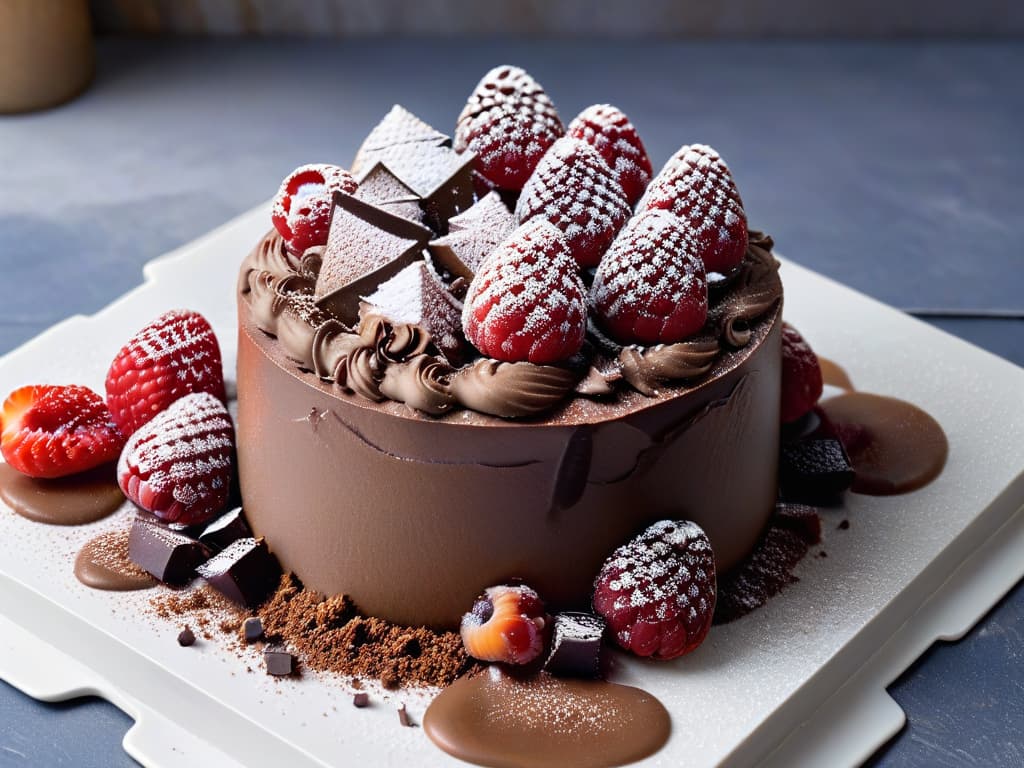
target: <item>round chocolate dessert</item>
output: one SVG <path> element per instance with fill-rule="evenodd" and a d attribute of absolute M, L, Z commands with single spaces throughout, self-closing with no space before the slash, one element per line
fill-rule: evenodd
<path fill-rule="evenodd" d="M 720 574 L 751 552 L 775 504 L 779 434 L 781 290 L 770 239 L 753 233 L 740 266 L 726 279 L 710 284 L 708 320 L 702 332 L 685 342 L 645 347 L 615 345 L 592 327 L 580 356 L 559 365 L 501 362 L 442 353 L 425 325 L 387 320 L 366 300 L 352 330 L 316 296 L 327 255 L 322 248 L 309 248 L 300 260 L 290 256 L 277 232 L 262 240 L 242 265 L 238 294 L 238 461 L 245 512 L 256 534 L 265 536 L 283 565 L 310 587 L 328 594 L 348 593 L 364 612 L 405 624 L 453 628 L 484 587 L 517 579 L 530 583 L 554 609 L 587 606 L 595 575 L 614 548 L 655 520 L 685 518 L 699 523 L 710 537 Z M 415 262 L 407 270 L 426 270 L 429 263 Z"/>

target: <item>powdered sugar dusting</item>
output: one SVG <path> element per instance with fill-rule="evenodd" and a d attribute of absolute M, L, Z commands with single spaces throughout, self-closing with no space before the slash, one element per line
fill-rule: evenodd
<path fill-rule="evenodd" d="M 597 104 L 589 107 L 579 114 L 569 125 L 567 134 L 585 141 L 596 149 L 609 166 L 617 172 L 621 186 L 629 203 L 633 204 L 640 198 L 650 181 L 653 172 L 649 158 L 636 130 L 626 115 L 616 107 L 606 104 Z"/>
<path fill-rule="evenodd" d="M 564 137 L 557 141 L 545 155 L 524 187 L 516 207 L 515 215 L 517 223 L 521 224 L 541 216 L 562 231 L 568 240 L 573 256 L 581 266 L 594 266 L 629 216 L 630 208 L 616 174 L 590 145 L 578 138 Z"/>

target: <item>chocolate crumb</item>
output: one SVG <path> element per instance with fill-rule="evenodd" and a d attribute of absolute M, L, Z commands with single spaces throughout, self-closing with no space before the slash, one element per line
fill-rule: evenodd
<path fill-rule="evenodd" d="M 293 674 L 295 667 L 295 659 L 292 654 L 280 648 L 268 648 L 264 653 L 264 658 L 267 674 L 275 676 L 288 676 Z"/>
<path fill-rule="evenodd" d="M 848 530 L 850 527 L 850 523 L 848 519 L 844 519 L 838 524 L 837 528 L 840 530 Z"/>
<path fill-rule="evenodd" d="M 357 708 L 366 708 L 369 704 L 369 694 L 365 692 L 356 692 L 353 697 L 353 706 Z"/>
<path fill-rule="evenodd" d="M 397 709 L 398 719 L 402 727 L 414 727 L 405 704 L 402 703 L 398 705 Z"/>
<path fill-rule="evenodd" d="M 252 643 L 262 638 L 264 634 L 262 623 L 259 617 L 253 617 L 247 618 L 243 624 L 243 632 L 244 640 L 248 643 Z"/>
<path fill-rule="evenodd" d="M 349 677 L 379 680 L 385 688 L 394 689 L 408 685 L 446 687 L 462 674 L 479 666 L 465 654 L 459 633 L 399 626 L 381 619 L 360 614 L 352 600 L 344 595 L 329 597 L 304 587 L 293 574 L 282 576 L 277 592 L 258 610 L 265 636 L 268 641 L 286 643 L 312 670 L 332 672 Z"/>
<path fill-rule="evenodd" d="M 177 640 L 178 644 L 183 647 L 187 647 L 191 646 L 195 643 L 196 639 L 195 635 L 191 628 L 186 626 L 178 635 Z"/>
<path fill-rule="evenodd" d="M 822 558 L 827 558 L 828 556 L 826 551 L 822 550 L 817 553 L 817 557 Z"/>

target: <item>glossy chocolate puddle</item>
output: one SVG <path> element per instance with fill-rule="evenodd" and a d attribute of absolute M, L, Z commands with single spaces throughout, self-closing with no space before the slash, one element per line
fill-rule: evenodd
<path fill-rule="evenodd" d="M 22 474 L 5 463 L 0 463 L 0 497 L 18 514 L 32 521 L 54 525 L 81 525 L 94 522 L 107 517 L 118 509 L 125 499 L 115 480 L 115 471 L 112 465 L 108 464 L 86 472 L 56 479 L 38 479 Z"/>
<path fill-rule="evenodd" d="M 157 580 L 130 560 L 128 554 L 128 530 L 118 530 L 104 533 L 88 541 L 77 555 L 74 566 L 74 574 L 81 583 L 91 588 L 110 591 L 129 591 L 150 588 L 157 584 Z"/>
<path fill-rule="evenodd" d="M 671 729 L 669 714 L 655 697 L 639 689 L 598 680 L 561 679 L 543 673 L 521 680 L 504 673 L 496 666 L 473 678 L 462 678 L 440 693 L 425 713 L 422 726 L 435 745 L 457 758 L 480 765 L 501 768 L 562 768 L 569 765 L 581 768 L 598 768 L 633 763 L 659 750 L 668 739 Z"/>

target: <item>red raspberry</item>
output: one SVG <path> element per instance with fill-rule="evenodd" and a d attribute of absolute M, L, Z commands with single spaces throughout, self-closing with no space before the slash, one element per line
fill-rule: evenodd
<path fill-rule="evenodd" d="M 668 162 L 652 182 L 638 205 L 638 209 L 661 208 L 671 211 L 685 222 L 708 272 L 727 273 L 740 263 L 746 250 L 748 239 L 747 221 L 742 202 L 729 169 L 715 150 L 705 145 L 689 145 L 681 148 Z"/>
<path fill-rule="evenodd" d="M 224 402 L 225 394 L 220 349 L 212 328 L 203 316 L 191 310 L 174 310 L 164 314 L 136 333 L 115 358 L 107 374 L 106 385 L 107 402 L 115 422 L 124 434 L 129 436 L 180 397 L 193 392 L 208 392 Z"/>
<path fill-rule="evenodd" d="M 565 131 L 553 104 L 541 86 L 525 71 L 517 67 L 499 66 L 487 73 L 472 92 L 457 121 L 454 148 L 458 153 L 468 149 L 476 154 L 475 168 L 483 176 L 499 188 L 511 190 L 521 189 L 546 151 Z"/>
<path fill-rule="evenodd" d="M 621 647 L 640 656 L 671 659 L 692 651 L 702 643 L 711 625 L 716 599 L 716 579 L 714 557 L 707 535 L 693 522 L 664 520 L 654 524 L 626 545 L 619 547 L 605 563 L 595 582 L 593 603 L 595 611 L 605 618 L 616 641 Z"/>
<path fill-rule="evenodd" d="M 234 439 L 233 427 L 225 406 L 210 394 L 201 391 L 179 399 L 131 437 L 123 450 L 118 465 L 118 482 L 125 495 L 139 506 L 168 522 L 193 525 L 205 522 L 221 511 L 227 502 L 232 474 Z"/>
<path fill-rule="evenodd" d="M 290 254 L 299 258 L 308 247 L 326 245 L 333 204 L 333 192 L 338 191 L 350 194 L 356 191 L 358 185 L 354 178 L 344 169 L 330 164 L 308 164 L 295 169 L 282 183 L 275 197 L 272 210 L 272 223 L 284 240 Z"/>
<path fill-rule="evenodd" d="M 469 655 L 481 661 L 526 664 L 536 659 L 544 648 L 544 633 L 546 618 L 543 603 L 535 591 L 527 586 L 511 586 L 503 585 L 489 588 L 477 599 L 469 613 L 464 614 L 461 624 L 461 635 L 465 649 Z"/>
<path fill-rule="evenodd" d="M 461 321 L 467 338 L 485 355 L 508 362 L 525 361 L 537 364 L 553 363 L 569 358 L 579 350 L 584 339 L 587 319 L 586 290 L 564 237 L 556 228 L 543 219 L 537 219 L 518 228 L 486 258 L 468 288 Z"/>
<path fill-rule="evenodd" d="M 782 390 L 780 419 L 782 423 L 788 423 L 800 418 L 813 409 L 823 392 L 823 379 L 818 359 L 811 348 L 795 328 L 784 322 L 782 330 Z"/>
<path fill-rule="evenodd" d="M 668 212 L 655 209 L 642 212 L 633 217 L 618 235 L 599 264 L 591 290 L 591 299 L 601 323 L 615 339 L 625 344 L 636 343 L 646 345 L 677 342 L 700 331 L 706 322 L 708 305 L 707 281 L 703 263 L 693 253 L 693 247 L 680 220 Z"/>
<path fill-rule="evenodd" d="M 516 221 L 521 224 L 536 218 L 545 218 L 565 233 L 572 254 L 581 267 L 597 266 L 602 255 L 630 215 L 631 209 L 624 195 L 616 173 L 604 161 L 594 148 L 581 139 L 566 137 L 558 140 L 545 155 L 524 187 L 515 209 Z"/>
<path fill-rule="evenodd" d="M 635 128 L 627 116 L 616 107 L 606 104 L 589 106 L 571 122 L 567 130 L 567 135 L 584 140 L 595 148 L 610 167 L 618 173 L 621 186 L 628 202 L 632 206 L 639 200 L 651 180 L 653 172 L 650 160 L 643 144 Z"/>
<path fill-rule="evenodd" d="M 84 386 L 22 386 L 10 394 L 2 406 L 0 445 L 4 459 L 15 470 L 35 478 L 53 478 L 82 472 L 117 459 L 125 440 L 114 423 L 109 410 L 99 395 Z"/>

